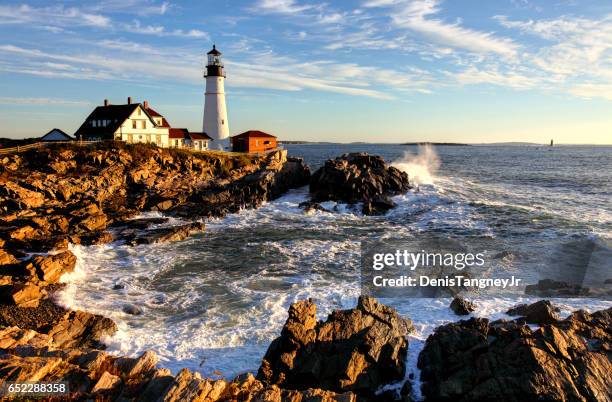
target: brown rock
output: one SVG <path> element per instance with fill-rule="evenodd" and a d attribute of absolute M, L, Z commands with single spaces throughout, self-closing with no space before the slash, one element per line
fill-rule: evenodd
<path fill-rule="evenodd" d="M 203 231 L 205 228 L 205 224 L 201 222 L 195 222 L 184 225 L 151 229 L 139 235 L 132 240 L 130 244 L 151 244 L 165 242 L 181 241 L 195 233 Z"/>
<path fill-rule="evenodd" d="M 453 300 L 450 305 L 450 309 L 457 315 L 467 315 L 476 310 L 476 305 L 473 303 L 461 297 L 457 296 Z"/>
<path fill-rule="evenodd" d="M 106 371 L 105 371 L 95 385 L 91 391 L 93 393 L 97 393 L 101 392 L 110 391 L 115 388 L 119 386 L 122 380 L 117 376 L 113 375 Z"/>
<path fill-rule="evenodd" d="M 559 319 L 557 312 L 559 310 L 553 307 L 550 301 L 546 300 L 542 300 L 529 305 L 522 304 L 508 310 L 507 313 L 512 316 L 521 316 L 520 321 L 532 324 L 549 324 L 557 322 Z"/>
<path fill-rule="evenodd" d="M 143 375 L 154 369 L 158 362 L 158 357 L 153 351 L 146 351 L 139 357 L 135 359 L 131 358 L 120 358 L 115 361 L 115 365 L 120 372 L 127 378 L 131 378 Z"/>
<path fill-rule="evenodd" d="M 299 302 L 291 306 L 288 319 L 284 326 L 280 337 L 273 341 L 266 354 L 258 373 L 257 378 L 267 384 L 276 384 L 283 388 L 299 389 L 320 388 L 336 392 L 353 392 L 359 395 L 372 396 L 375 390 L 384 384 L 403 379 L 405 371 L 405 360 L 407 352 L 407 344 L 406 335 L 413 329 L 410 321 L 402 318 L 392 309 L 379 303 L 373 298 L 361 296 L 355 309 L 333 312 L 325 322 L 316 322 L 316 307 L 311 300 Z"/>
<path fill-rule="evenodd" d="M 395 206 L 389 196 L 405 193 L 410 187 L 407 174 L 391 166 L 387 166 L 381 157 L 369 155 L 364 153 L 349 153 L 335 159 L 326 161 L 325 165 L 315 172 L 310 179 L 310 190 L 313 200 L 317 202 L 331 200 L 352 203 L 364 202 L 363 214 L 381 214 Z"/>
<path fill-rule="evenodd" d="M 2 249 L 0 249 L 0 266 L 5 265 L 14 264 L 18 262 L 18 260 L 11 254 Z"/>
<path fill-rule="evenodd" d="M 7 303 L 23 307 L 37 307 L 40 299 L 42 295 L 39 287 L 33 284 L 14 284 L 10 285 L 5 285 L 0 288 L 0 296 L 5 303 Z"/>
<path fill-rule="evenodd" d="M 509 400 L 517 401 L 546 400 L 589 401 L 612 400 L 612 389 L 609 385 L 609 374 L 612 369 L 610 354 L 612 347 L 612 309 L 589 314 L 579 310 L 565 320 L 546 324 L 535 331 L 516 322 L 500 321 L 490 323 L 487 319 L 475 318 L 439 327 L 427 340 L 424 348 L 419 357 L 418 366 L 421 370 L 422 390 L 426 399 L 440 401 Z"/>
<path fill-rule="evenodd" d="M 75 255 L 71 251 L 66 251 L 58 254 L 46 256 L 39 256 L 33 257 L 27 266 L 27 269 L 33 270 L 37 273 L 39 280 L 49 283 L 54 283 L 58 282 L 61 276 L 65 273 L 73 271 L 77 260 Z"/>
<path fill-rule="evenodd" d="M 40 192 L 29 190 L 12 181 L 9 181 L 0 186 L 0 195 L 5 195 L 14 200 L 18 203 L 21 209 L 39 208 L 45 203 L 45 196 Z"/>
<path fill-rule="evenodd" d="M 110 319 L 102 316 L 80 311 L 69 311 L 48 333 L 53 339 L 54 344 L 59 348 L 92 347 L 96 347 L 100 346 L 100 341 L 102 337 L 111 335 L 115 333 L 117 328 L 114 322 Z"/>
<path fill-rule="evenodd" d="M 0 330 L 0 349 L 13 349 L 22 345 L 28 345 L 40 348 L 51 346 L 51 339 L 47 335 L 39 333 L 33 330 L 26 329 L 22 329 L 13 325 L 12 327 L 6 327 Z"/>

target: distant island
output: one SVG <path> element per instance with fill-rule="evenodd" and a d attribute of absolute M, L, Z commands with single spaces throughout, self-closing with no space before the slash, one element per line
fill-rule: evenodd
<path fill-rule="evenodd" d="M 473 144 L 460 143 L 440 142 L 409 142 L 405 143 L 398 144 L 400 145 L 412 145 L 410 146 L 417 145 L 424 145 L 445 146 L 470 146 Z"/>

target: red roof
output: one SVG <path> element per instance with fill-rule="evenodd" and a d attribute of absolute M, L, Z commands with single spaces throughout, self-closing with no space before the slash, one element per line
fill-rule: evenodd
<path fill-rule="evenodd" d="M 161 117 L 162 120 L 161 127 L 170 128 L 170 126 L 167 120 L 163 116 L 153 109 L 147 106 L 145 109 L 143 105 L 143 107 L 146 111 L 151 117 Z"/>
<path fill-rule="evenodd" d="M 260 131 L 256 130 L 255 130 L 250 130 L 243 133 L 234 136 L 231 138 L 247 138 L 251 137 L 268 138 L 276 138 L 276 136 Z"/>
<path fill-rule="evenodd" d="M 212 140 L 212 138 L 205 133 L 201 132 L 189 132 L 189 136 L 190 135 L 192 140 Z"/>
<path fill-rule="evenodd" d="M 149 107 L 145 107 L 146 111 L 153 117 L 163 117 L 158 112 L 153 109 Z"/>
<path fill-rule="evenodd" d="M 169 128 L 169 138 L 172 139 L 189 139 L 189 133 L 187 129 L 185 128 Z"/>

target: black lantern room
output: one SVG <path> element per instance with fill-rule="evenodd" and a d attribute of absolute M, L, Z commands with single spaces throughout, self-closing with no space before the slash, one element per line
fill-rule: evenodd
<path fill-rule="evenodd" d="M 206 76 L 224 76 L 223 71 L 223 65 L 221 55 L 223 54 L 217 50 L 214 44 L 212 50 L 207 53 L 208 58 L 207 71 Z"/>

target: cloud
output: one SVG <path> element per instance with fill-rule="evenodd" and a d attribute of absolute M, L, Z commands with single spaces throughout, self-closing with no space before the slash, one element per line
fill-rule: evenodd
<path fill-rule="evenodd" d="M 53 105 L 56 106 L 82 106 L 91 105 L 91 102 L 82 100 L 64 99 L 58 98 L 36 97 L 0 97 L 0 104 L 5 105 L 22 105 L 45 106 Z"/>
<path fill-rule="evenodd" d="M 539 80 L 533 77 L 528 76 L 515 71 L 502 72 L 498 66 L 490 66 L 482 68 L 472 66 L 458 73 L 446 72 L 447 75 L 455 80 L 458 84 L 465 85 L 488 84 L 502 86 L 520 90 L 531 89 L 535 87 L 539 84 Z"/>
<path fill-rule="evenodd" d="M 515 57 L 520 46 L 510 39 L 498 37 L 491 33 L 478 31 L 463 27 L 458 23 L 448 23 L 438 19 L 427 18 L 440 13 L 440 0 L 376 0 L 365 3 L 364 7 L 391 7 L 391 12 L 389 16 L 393 24 L 398 27 L 410 30 L 422 35 L 426 38 L 446 46 L 458 48 L 477 53 L 491 53 L 510 58 Z"/>
<path fill-rule="evenodd" d="M 608 14 L 596 19 L 564 16 L 555 19 L 529 20 L 512 20 L 505 16 L 496 16 L 495 19 L 506 28 L 520 31 L 522 34 L 536 36 L 546 42 L 524 56 L 526 63 L 535 70 L 548 74 L 550 80 L 554 80 L 561 84 L 567 84 L 568 92 L 577 96 L 590 97 L 597 96 L 596 86 L 601 86 L 601 97 L 610 99 L 607 91 L 612 83 L 612 14 Z"/>
<path fill-rule="evenodd" d="M 129 32 L 146 35 L 153 35 L 162 37 L 169 36 L 191 38 L 204 38 L 209 40 L 210 38 L 207 32 L 201 31 L 196 29 L 186 30 L 179 29 L 171 30 L 167 30 L 164 26 L 156 25 L 158 26 L 150 25 L 141 25 L 139 21 L 136 20 L 132 23 L 124 26 L 124 30 Z"/>
<path fill-rule="evenodd" d="M 423 71 L 409 69 L 401 71 L 351 63 L 341 63 L 324 60 L 301 61 L 269 52 L 263 58 L 259 49 L 255 51 L 244 51 L 240 59 L 227 59 L 226 64 L 229 87 L 244 87 L 291 91 L 311 90 L 369 97 L 379 99 L 393 99 L 396 91 L 427 92 L 435 80 Z M 10 45 L 0 45 L 0 53 L 21 56 L 4 58 L 15 62 L 11 65 L 0 65 L 0 71 L 42 76 L 91 80 L 114 80 L 140 82 L 147 79 L 166 82 L 187 82 L 196 85 L 203 85 L 200 56 L 188 53 L 183 53 L 175 48 L 157 48 L 157 52 L 146 52 L 147 45 L 125 41 L 103 40 L 91 43 L 98 46 L 93 53 L 63 54 Z M 136 49 L 140 49 L 138 58 L 127 57 Z M 113 51 L 105 55 L 102 49 Z M 173 63 L 166 62 L 171 58 Z"/>
<path fill-rule="evenodd" d="M 583 83 L 570 88 L 569 93 L 579 97 L 590 99 L 595 98 L 603 98 L 612 101 L 612 84 L 590 83 Z"/>
<path fill-rule="evenodd" d="M 74 25 L 100 27 L 110 27 L 111 21 L 108 17 L 98 14 L 85 12 L 75 7 L 53 6 L 36 8 L 26 5 L 10 6 L 0 6 L 0 24 L 19 24 L 35 22 L 43 22 L 47 24 Z"/>
<path fill-rule="evenodd" d="M 146 35 L 153 35 L 163 37 L 169 36 L 187 38 L 198 38 L 209 39 L 208 33 L 197 29 L 168 29 L 161 25 L 141 25 L 140 21 L 135 20 L 131 23 L 123 23 L 115 21 L 104 15 L 88 11 L 84 8 L 58 6 L 40 7 L 32 7 L 28 5 L 18 6 L 0 6 L 0 24 L 25 24 L 35 26 L 56 33 L 64 32 L 66 27 L 83 26 L 108 29 L 109 30 L 117 30 Z M 115 4 L 104 2 L 102 7 L 95 7 L 94 10 L 99 11 L 129 13 L 142 15 L 155 14 L 164 15 L 172 5 L 166 2 L 157 5 L 152 5 L 141 0 L 126 0 Z"/>
<path fill-rule="evenodd" d="M 259 11 L 265 13 L 293 14 L 296 14 L 313 8 L 313 5 L 299 5 L 293 0 L 259 0 L 255 7 Z"/>

